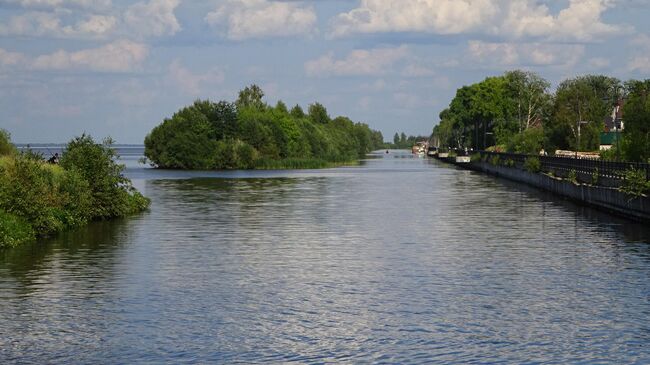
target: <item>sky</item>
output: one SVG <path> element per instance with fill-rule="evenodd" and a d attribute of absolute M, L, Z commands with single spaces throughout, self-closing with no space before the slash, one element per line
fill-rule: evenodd
<path fill-rule="evenodd" d="M 344 115 L 381 131 L 389 141 L 396 131 L 427 136 L 438 121 L 438 114 L 448 105 L 457 88 L 515 69 L 534 71 L 555 85 L 567 78 L 585 74 L 604 74 L 622 79 L 650 79 L 650 0 L 314 0 L 310 1 L 234 0 L 0 0 L 0 127 L 9 131 L 15 143 L 61 143 L 85 132 L 99 139 L 110 136 L 119 143 L 141 143 L 148 132 L 176 111 L 198 99 L 235 101 L 238 91 L 251 84 L 258 84 L 265 93 L 265 100 L 273 106 L 280 99 L 290 106 L 321 102 L 332 116 Z"/>

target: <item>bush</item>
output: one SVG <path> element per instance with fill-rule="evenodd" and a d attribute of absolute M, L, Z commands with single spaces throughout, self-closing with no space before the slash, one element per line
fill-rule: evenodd
<path fill-rule="evenodd" d="M 598 168 L 595 168 L 593 172 L 592 171 L 591 180 L 592 185 L 597 185 L 599 181 L 599 172 Z"/>
<path fill-rule="evenodd" d="M 544 140 L 544 133 L 542 128 L 529 128 L 524 131 L 513 136 L 506 145 L 507 151 L 516 153 L 527 154 L 538 154 L 542 148 Z"/>
<path fill-rule="evenodd" d="M 15 215 L 0 210 L 0 248 L 6 248 L 15 247 L 21 244 L 29 242 L 35 239 L 35 234 L 31 226 L 23 219 Z"/>
<path fill-rule="evenodd" d="M 527 158 L 526 159 L 524 163 L 524 168 L 529 172 L 533 173 L 537 173 L 541 171 L 541 163 L 538 157 L 532 156 L 531 156 Z"/>
<path fill-rule="evenodd" d="M 567 180 L 575 184 L 577 184 L 577 174 L 575 170 L 570 170 L 567 176 Z"/>
<path fill-rule="evenodd" d="M 500 159 L 498 155 L 493 155 L 495 156 L 490 157 L 488 162 L 492 165 L 495 166 L 499 166 L 500 164 Z"/>
<path fill-rule="evenodd" d="M 650 182 L 646 178 L 646 173 L 644 170 L 636 169 L 631 168 L 625 172 L 625 179 L 620 189 L 627 194 L 635 196 L 640 196 L 649 191 L 650 191 Z"/>
<path fill-rule="evenodd" d="M 61 158 L 61 166 L 67 170 L 76 171 L 89 184 L 92 200 L 90 215 L 93 219 L 104 219 L 125 216 L 143 209 L 134 210 L 141 202 L 140 196 L 135 196 L 135 190 L 128 179 L 121 174 L 125 166 L 114 162 L 118 157 L 112 147 L 112 139 L 107 139 L 101 144 L 96 144 L 92 137 L 85 134 L 69 142 Z"/>
<path fill-rule="evenodd" d="M 10 155 L 14 155 L 17 151 L 14 145 L 11 143 L 10 136 L 9 132 L 3 129 L 0 129 L 0 156 Z"/>

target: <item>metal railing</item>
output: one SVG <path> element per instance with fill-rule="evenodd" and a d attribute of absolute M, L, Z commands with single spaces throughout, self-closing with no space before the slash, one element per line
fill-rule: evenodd
<path fill-rule="evenodd" d="M 497 152 L 479 151 L 482 157 L 486 156 L 489 158 L 496 156 L 503 161 L 512 160 L 515 167 L 523 168 L 526 159 L 530 157 L 538 157 L 541 164 L 541 170 L 547 172 L 551 171 L 556 172 L 561 171 L 567 173 L 571 171 L 592 175 L 596 173 L 600 176 L 616 179 L 624 180 L 626 171 L 633 169 L 645 171 L 646 179 L 650 181 L 650 164 L 646 163 L 626 162 L 607 161 L 584 158 L 554 157 Z"/>

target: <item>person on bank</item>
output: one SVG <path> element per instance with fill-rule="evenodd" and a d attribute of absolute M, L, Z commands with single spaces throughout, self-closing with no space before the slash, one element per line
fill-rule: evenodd
<path fill-rule="evenodd" d="M 48 163 L 53 164 L 58 164 L 59 162 L 59 157 L 58 153 L 55 153 L 51 158 L 47 160 Z"/>

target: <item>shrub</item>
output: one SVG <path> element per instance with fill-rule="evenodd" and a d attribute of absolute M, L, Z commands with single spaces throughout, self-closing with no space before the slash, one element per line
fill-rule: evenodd
<path fill-rule="evenodd" d="M 515 164 L 514 160 L 513 160 L 509 158 L 504 161 L 504 166 L 509 167 L 514 167 L 515 165 Z"/>
<path fill-rule="evenodd" d="M 646 173 L 644 170 L 636 169 L 631 168 L 625 172 L 625 178 L 620 190 L 630 195 L 636 196 L 640 196 L 649 191 L 650 191 L 650 182 L 646 178 Z"/>
<path fill-rule="evenodd" d="M 529 172 L 533 173 L 537 173 L 541 171 L 541 163 L 538 157 L 532 156 L 531 156 L 527 158 L 526 159 L 524 163 L 524 168 Z"/>
<path fill-rule="evenodd" d="M 599 181 L 599 172 L 598 168 L 595 168 L 593 172 L 592 171 L 591 180 L 592 185 L 597 185 Z"/>
<path fill-rule="evenodd" d="M 65 169 L 78 172 L 82 178 L 88 182 L 92 199 L 92 204 L 90 213 L 91 218 L 104 219 L 123 216 L 136 212 L 132 209 L 139 204 L 133 204 L 133 200 L 139 201 L 140 197 L 135 197 L 135 191 L 130 182 L 122 173 L 124 166 L 115 162 L 118 157 L 112 147 L 112 139 L 107 139 L 101 144 L 96 144 L 92 137 L 85 134 L 69 142 L 61 158 L 61 166 Z"/>
<path fill-rule="evenodd" d="M 10 155 L 14 155 L 17 151 L 14 145 L 11 143 L 10 136 L 9 132 L 3 129 L 0 129 L 0 156 Z"/>
<path fill-rule="evenodd" d="M 479 153 L 475 153 L 470 156 L 470 161 L 473 162 L 480 162 L 482 159 L 480 154 Z"/>
<path fill-rule="evenodd" d="M 4 248 L 15 247 L 21 244 L 26 243 L 35 239 L 35 234 L 32 228 L 25 219 L 19 217 L 13 214 L 0 210 L 0 248 Z"/>
<path fill-rule="evenodd" d="M 575 184 L 577 184 L 577 175 L 576 171 L 572 169 L 572 170 L 569 171 L 567 178 L 567 180 Z"/>
<path fill-rule="evenodd" d="M 489 163 L 494 166 L 498 166 L 500 163 L 500 159 L 498 155 L 495 155 L 489 158 Z"/>
<path fill-rule="evenodd" d="M 42 168 L 43 163 L 19 156 L 17 156 L 13 162 L 0 176 L 0 208 L 6 212 L 17 215 L 29 222 L 37 235 L 45 235 L 62 230 L 64 226 L 62 210 L 62 198 L 56 185 L 57 177 L 51 169 Z"/>

